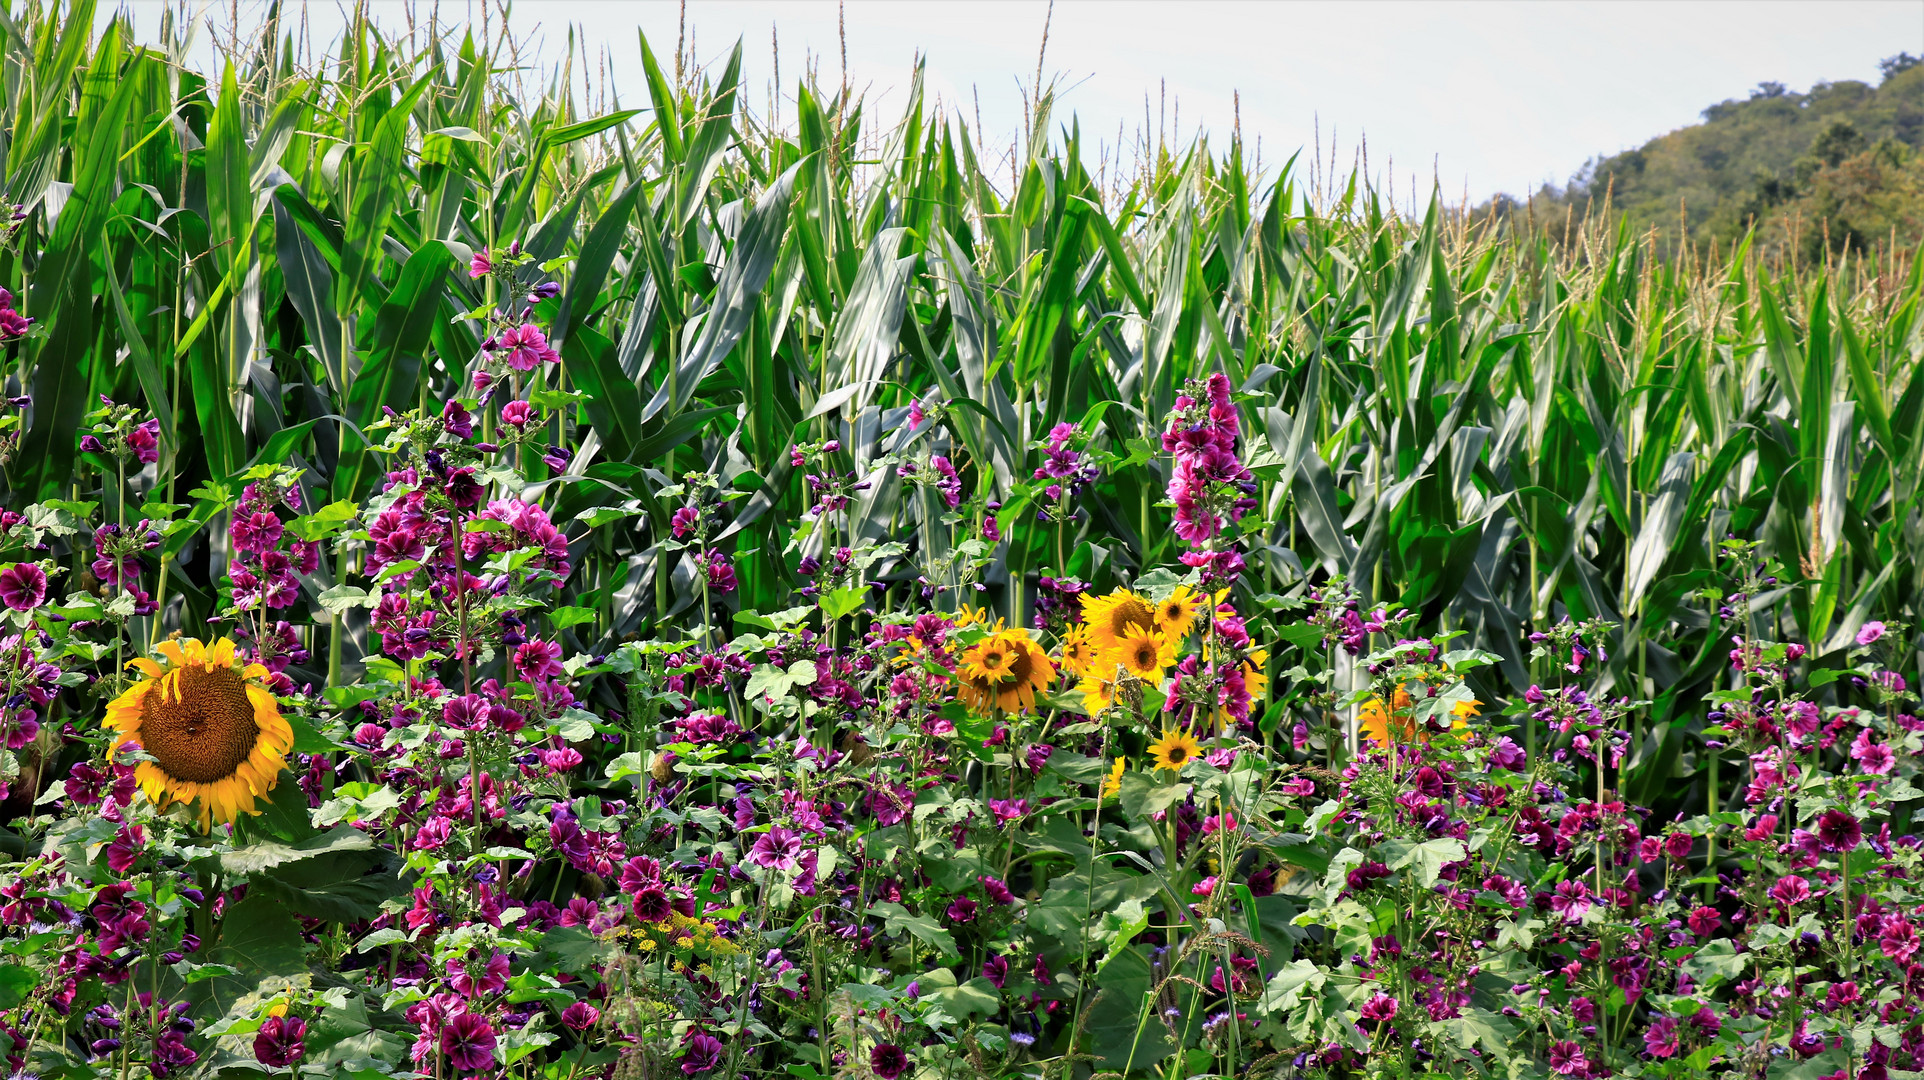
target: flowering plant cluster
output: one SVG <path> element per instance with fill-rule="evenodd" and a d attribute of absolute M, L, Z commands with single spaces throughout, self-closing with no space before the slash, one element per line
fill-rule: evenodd
<path fill-rule="evenodd" d="M 1500 660 L 1332 578 L 1294 597 L 1257 591 L 1242 528 L 1259 501 L 1238 399 L 1220 373 L 1187 386 L 1159 434 L 1180 561 L 1123 574 L 1061 550 L 1086 485 L 1114 459 L 1066 422 L 1035 445 L 1033 523 L 989 500 L 978 465 L 942 436 L 951 414 L 916 401 L 901 449 L 881 463 L 856 461 L 837 437 L 795 443 L 791 459 L 810 510 L 791 530 L 792 607 L 743 611 L 731 540 L 747 494 L 714 470 L 663 472 L 634 501 L 561 514 L 572 399 L 544 383 L 553 355 L 537 313 L 554 292 L 513 245 L 471 262 L 501 293 L 460 398 L 381 418 L 366 434 L 383 467 L 367 498 L 325 501 L 303 468 L 268 462 L 208 491 L 222 572 L 218 603 L 201 626 L 167 626 L 168 562 L 203 524 L 172 504 L 129 502 L 159 450 L 154 422 L 108 401 L 79 447 L 110 493 L 102 503 L 46 502 L 0 511 L 0 842 L 0 1049 L 13 1076 L 815 1077 L 1690 1076 L 1894 1077 L 1924 1070 L 1924 911 L 1909 884 L 1924 867 L 1908 810 L 1924 727 L 1881 623 L 1865 623 L 1843 668 L 1814 668 L 1802 644 L 1770 639 L 1752 604 L 1773 573 L 1750 545 L 1727 544 L 1731 592 L 1705 595 L 1730 637 L 1729 680 L 1696 719 L 1728 783 L 1703 792 L 1703 811 L 1661 821 L 1619 792 L 1643 704 L 1592 681 L 1612 627 L 1565 621 L 1531 637 L 1533 684 L 1499 704 L 1487 670 Z M 982 609 L 972 561 L 1024 525 L 1058 532 L 1058 561 L 1038 581 L 1026 617 Z M 881 483 L 930 499 L 947 534 L 912 544 L 862 531 L 851 510 Z M 584 581 L 575 569 L 605 523 L 646 515 L 661 524 L 634 580 Z M 605 598 L 651 585 L 668 601 L 651 630 L 616 623 Z"/>

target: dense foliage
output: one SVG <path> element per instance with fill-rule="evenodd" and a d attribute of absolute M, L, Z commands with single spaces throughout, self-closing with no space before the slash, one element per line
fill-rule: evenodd
<path fill-rule="evenodd" d="M 1727 253 L 1754 229 L 1759 247 L 1781 257 L 1818 264 L 1853 251 L 1857 257 L 1901 257 L 1924 241 L 1924 63 L 1905 52 L 1882 61 L 1883 78 L 1876 87 L 1853 79 L 1818 83 L 1801 93 L 1774 82 L 1761 83 L 1745 100 L 1727 100 L 1703 110 L 1703 121 L 1654 138 L 1639 147 L 1592 160 L 1563 187 L 1548 185 L 1520 200 L 1502 196 L 1484 209 L 1509 216 L 1514 224 L 1561 237 L 1567 219 L 1607 205 L 1638 228 L 1656 230 L 1669 251 L 1685 236 L 1698 247 Z"/>
<path fill-rule="evenodd" d="M 1917 710 L 1924 263 L 1771 269 L 1745 249 L 1714 269 L 1658 261 L 1634 231 L 1578 222 L 1567 246 L 1488 237 L 1442 209 L 1399 220 L 1365 190 L 1311 192 L 1202 145 L 1166 152 L 1137 177 L 1092 176 L 1045 99 L 1004 184 L 959 123 L 923 105 L 873 136 L 859 100 L 801 83 L 782 131 L 741 102 L 738 55 L 706 74 L 641 53 L 649 107 L 577 115 L 572 99 L 526 97 L 486 36 L 390 38 L 362 23 L 319 69 L 272 26 L 211 83 L 184 67 L 173 26 L 148 50 L 84 5 L 4 21 L 6 166 L 4 502 L 0 502 L 0 1045 L 14 1074 L 52 1076 L 982 1077 L 1900 1075 L 1921 1070 Z"/>

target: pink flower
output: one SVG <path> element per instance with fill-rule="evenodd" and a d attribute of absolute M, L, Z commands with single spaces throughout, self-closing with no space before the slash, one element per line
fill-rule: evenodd
<path fill-rule="evenodd" d="M 518 429 L 523 428 L 533 421 L 536 411 L 528 401 L 515 400 L 502 405 L 501 420 L 504 425 Z"/>
<path fill-rule="evenodd" d="M 1862 841 L 1862 825 L 1853 815 L 1833 808 L 1821 815 L 1817 824 L 1816 836 L 1823 850 L 1830 853 L 1848 852 L 1856 848 Z"/>
<path fill-rule="evenodd" d="M 1883 775 L 1889 773 L 1895 765 L 1895 753 L 1886 745 L 1872 741 L 1870 729 L 1862 729 L 1853 742 L 1850 751 L 1850 757 L 1857 762 L 1861 772 L 1872 775 Z"/>
<path fill-rule="evenodd" d="M 508 353 L 506 360 L 509 367 L 518 371 L 532 371 L 544 363 L 559 363 L 559 354 L 549 346 L 544 332 L 533 323 L 525 323 L 501 333 L 497 340 L 498 348 Z"/>
<path fill-rule="evenodd" d="M 1911 923 L 1904 916 L 1888 916 L 1882 924 L 1879 939 L 1880 947 L 1885 954 L 1897 964 L 1907 964 L 1919 946 L 1917 934 Z"/>
<path fill-rule="evenodd" d="M 915 431 L 926 418 L 922 404 L 918 398 L 912 401 L 909 411 L 908 425 L 911 432 Z"/>
<path fill-rule="evenodd" d="M 565 674 L 565 669 L 560 661 L 561 647 L 559 643 L 536 639 L 522 643 L 517 647 L 514 657 L 514 664 L 517 670 L 527 682 L 533 683 Z"/>
<path fill-rule="evenodd" d="M 145 841 L 145 835 L 143 827 L 131 824 L 122 826 L 113 842 L 107 847 L 106 851 L 110 868 L 117 873 L 125 874 L 134 866 Z"/>
<path fill-rule="evenodd" d="M 510 963 L 506 954 L 494 952 L 484 964 L 470 966 L 457 959 L 447 960 L 446 968 L 452 986 L 457 993 L 469 998 L 490 994 L 496 994 L 505 990 L 510 969 Z"/>
<path fill-rule="evenodd" d="M 1559 1075 L 1576 1076 L 1585 1074 L 1588 1070 L 1588 1062 L 1581 1047 L 1573 1041 L 1561 1040 L 1553 1043 L 1549 1052 L 1549 1059 L 1552 1070 Z"/>
<path fill-rule="evenodd" d="M 47 578 L 45 573 L 38 565 L 31 563 L 20 563 L 0 572 L 0 600 L 10 609 L 21 611 L 31 610 L 40 606 L 45 600 L 47 588 Z"/>
<path fill-rule="evenodd" d="M 1019 820 L 1028 813 L 1028 804 L 1026 799 L 1001 800 L 990 799 L 990 807 L 998 824 L 1006 824 Z"/>
<path fill-rule="evenodd" d="M 477 1072 L 492 1069 L 495 1065 L 496 1038 L 490 1023 L 481 1016 L 464 1012 L 452 1018 L 441 1032 L 441 1050 L 454 1070 Z"/>
<path fill-rule="evenodd" d="M 271 1016 L 262 1024 L 252 1044 L 257 1061 L 271 1067 L 288 1067 L 304 1056 L 305 1021 L 297 1016 Z"/>
<path fill-rule="evenodd" d="M 1678 1022 L 1670 1016 L 1661 1016 L 1654 1020 L 1644 1034 L 1644 1039 L 1646 1052 L 1655 1058 L 1667 1058 L 1675 1056 L 1679 1052 L 1680 1044 L 1677 1032 Z"/>
<path fill-rule="evenodd" d="M 1880 621 L 1869 621 L 1864 624 L 1855 637 L 1856 643 L 1860 646 L 1868 646 L 1881 638 L 1886 631 L 1886 624 Z"/>
<path fill-rule="evenodd" d="M 1807 880 L 1801 876 L 1793 874 L 1780 879 L 1769 889 L 1769 895 L 1778 902 L 1788 907 L 1808 901 L 1812 894 Z"/>
<path fill-rule="evenodd" d="M 1375 1023 L 1387 1023 L 1393 1020 L 1399 1011 L 1399 1003 L 1395 998 L 1378 991 L 1360 1009 L 1360 1015 L 1363 1020 Z"/>
<path fill-rule="evenodd" d="M 478 279 L 486 276 L 492 269 L 491 260 L 486 252 L 476 252 L 470 260 L 469 271 L 470 279 Z"/>
<path fill-rule="evenodd" d="M 802 838 L 793 831 L 781 826 L 773 826 L 754 842 L 747 856 L 748 861 L 763 868 L 785 870 L 794 866 L 802 850 Z"/>
<path fill-rule="evenodd" d="M 1689 914 L 1686 921 L 1692 931 L 1699 936 L 1706 937 L 1715 932 L 1722 924 L 1721 914 L 1714 908 L 1707 906 L 1699 906 Z"/>

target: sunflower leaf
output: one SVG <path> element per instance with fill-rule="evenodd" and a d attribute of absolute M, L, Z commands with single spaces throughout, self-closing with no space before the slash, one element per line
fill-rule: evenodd
<path fill-rule="evenodd" d="M 1123 811 L 1131 820 L 1142 821 L 1180 801 L 1188 793 L 1189 785 L 1179 779 L 1164 783 L 1154 780 L 1148 771 L 1125 772 L 1121 780 L 1120 800 Z"/>
<path fill-rule="evenodd" d="M 255 874 L 279 866 L 339 851 L 371 850 L 374 845 L 366 833 L 348 826 L 340 826 L 327 832 L 293 844 L 272 840 L 262 840 L 220 855 L 222 869 L 230 873 Z"/>

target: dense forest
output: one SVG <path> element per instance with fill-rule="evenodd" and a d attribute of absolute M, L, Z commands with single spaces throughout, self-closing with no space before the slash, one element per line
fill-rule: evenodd
<path fill-rule="evenodd" d="M 1694 246 L 1729 246 L 1755 226 L 1758 247 L 1810 261 L 1846 251 L 1913 250 L 1924 230 L 1924 59 L 1904 52 L 1882 61 L 1879 86 L 1853 80 L 1818 83 L 1800 94 L 1777 82 L 1761 82 L 1745 100 L 1729 99 L 1704 109 L 1703 122 L 1659 136 L 1636 148 L 1590 160 L 1562 189 L 1550 184 L 1522 198 L 1500 194 L 1481 211 L 1560 238 L 1571 221 L 1594 211 L 1613 210 L 1638 229 L 1655 229 L 1672 248 L 1683 233 Z"/>

